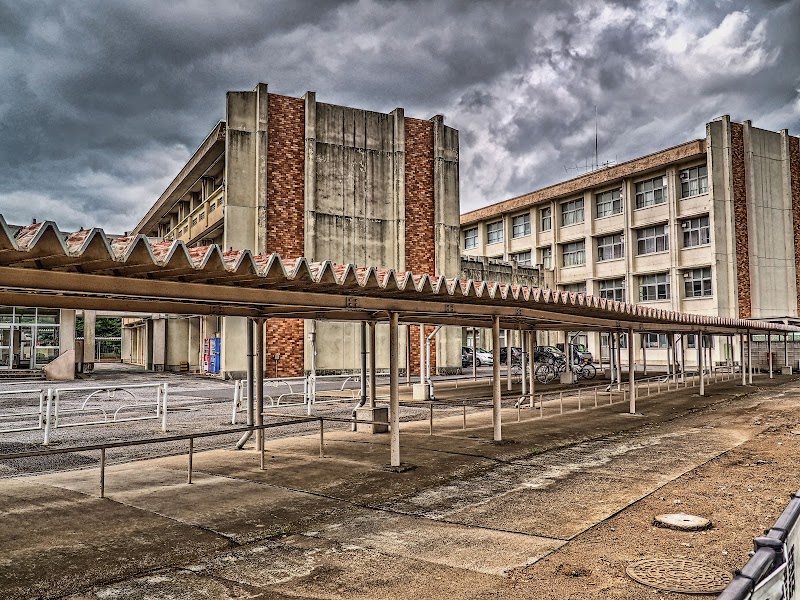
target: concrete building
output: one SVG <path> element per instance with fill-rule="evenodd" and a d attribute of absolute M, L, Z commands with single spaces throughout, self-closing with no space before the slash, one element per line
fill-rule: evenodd
<path fill-rule="evenodd" d="M 797 321 L 800 278 L 800 140 L 784 131 L 775 133 L 754 127 L 751 122 L 735 123 L 726 115 L 707 124 L 705 138 L 694 140 L 466 213 L 461 216 L 461 247 L 464 255 L 537 265 L 552 273 L 553 284 L 561 290 L 595 295 L 614 300 L 647 304 L 658 308 L 715 316 L 793 322 Z M 649 361 L 666 363 L 667 335 L 642 335 Z M 594 333 L 580 338 L 596 354 L 608 355 L 607 335 Z M 731 356 L 732 349 L 725 344 L 712 350 L 716 361 Z M 693 348 L 696 340 L 690 335 L 682 343 Z M 540 337 L 540 343 L 553 343 L 547 337 Z"/>
<path fill-rule="evenodd" d="M 406 117 L 402 108 L 384 113 L 318 102 L 313 91 L 299 98 L 273 94 L 263 82 L 251 91 L 227 93 L 225 120 L 216 126 L 156 202 L 133 231 L 163 240 L 182 240 L 192 249 L 216 243 L 227 249 L 248 249 L 259 254 L 279 253 L 283 258 L 305 258 L 456 277 L 459 273 L 459 198 L 458 131 L 444 125 L 442 115 L 426 120 Z M 240 375 L 245 371 L 245 319 L 231 317 L 140 320 L 126 322 L 127 360 L 145 362 L 154 368 L 177 369 L 185 362 L 192 371 L 202 367 L 205 339 L 221 338 L 221 374 Z M 311 367 L 311 334 L 315 334 L 319 350 L 315 362 L 319 372 L 355 370 L 360 362 L 360 338 L 357 325 L 274 318 L 267 322 L 267 374 L 297 376 Z M 440 372 L 460 369 L 460 332 L 456 329 L 439 333 L 435 352 Z M 418 365 L 418 333 L 406 330 L 401 338 L 414 340 L 406 354 L 411 366 Z M 388 355 L 378 357 L 379 366 L 388 365 Z"/>

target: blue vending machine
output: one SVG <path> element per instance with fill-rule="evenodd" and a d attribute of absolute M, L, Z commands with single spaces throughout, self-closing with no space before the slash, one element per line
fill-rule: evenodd
<path fill-rule="evenodd" d="M 209 374 L 219 374 L 221 366 L 220 354 L 221 348 L 221 338 L 217 337 L 205 339 L 203 358 L 203 372 Z"/>

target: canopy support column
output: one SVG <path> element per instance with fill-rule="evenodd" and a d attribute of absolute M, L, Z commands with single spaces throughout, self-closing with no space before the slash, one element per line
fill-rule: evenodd
<path fill-rule="evenodd" d="M 373 321 L 368 322 L 369 352 L 369 407 L 374 409 L 376 406 L 376 389 L 377 385 L 376 378 L 376 323 Z"/>
<path fill-rule="evenodd" d="M 616 367 L 616 371 L 617 390 L 621 392 L 622 386 L 622 379 L 621 356 L 621 344 L 622 336 L 618 331 L 614 333 L 615 337 Z M 630 344 L 630 340 L 628 340 L 629 346 Z"/>
<path fill-rule="evenodd" d="M 477 341 L 478 329 L 473 327 L 472 344 L 472 366 L 473 380 L 477 380 L 477 359 L 478 339 Z"/>
<path fill-rule="evenodd" d="M 697 336 L 698 344 L 697 348 L 698 352 L 698 372 L 700 380 L 699 381 L 699 395 L 704 397 L 705 393 L 704 389 L 705 375 L 704 366 L 703 366 L 705 350 L 703 347 L 703 336 L 701 331 L 698 331 Z"/>
<path fill-rule="evenodd" d="M 752 334 L 748 331 L 747 335 L 748 361 L 748 384 L 752 386 L 753 380 L 753 375 L 752 352 Z"/>
<path fill-rule="evenodd" d="M 492 320 L 493 360 L 493 372 L 492 387 L 493 391 L 492 395 L 493 399 L 493 437 L 494 441 L 502 441 L 501 408 L 501 390 L 500 367 L 500 323 L 499 316 L 493 316 Z"/>
<path fill-rule="evenodd" d="M 398 313 L 393 311 L 389 313 L 389 364 L 390 386 L 390 466 L 399 468 L 400 464 L 399 399 L 399 371 L 398 356 L 399 352 L 398 335 Z"/>
<path fill-rule="evenodd" d="M 634 333 L 633 329 L 628 329 L 628 357 L 629 379 L 629 410 L 630 414 L 636 414 L 636 397 L 635 374 L 635 346 L 633 342 L 634 337 Z"/>
<path fill-rule="evenodd" d="M 511 334 L 510 330 L 506 329 L 506 348 L 507 352 L 506 369 L 506 376 L 507 390 L 510 391 L 512 390 L 512 359 Z"/>
<path fill-rule="evenodd" d="M 741 385 L 744 386 L 746 385 L 745 355 L 744 336 L 743 334 L 739 334 L 740 356 Z"/>
<path fill-rule="evenodd" d="M 535 331 L 528 332 L 528 354 L 527 358 L 528 364 L 529 391 L 530 397 L 530 407 L 534 408 L 535 380 L 535 359 L 534 355 L 535 349 Z"/>
<path fill-rule="evenodd" d="M 264 393 L 264 366 L 265 358 L 264 351 L 265 323 L 266 319 L 262 318 L 256 318 L 255 344 L 256 348 L 255 353 L 255 415 L 255 424 L 259 426 L 263 425 Z M 262 453 L 264 446 L 264 429 L 259 429 L 256 433 L 256 449 Z"/>
<path fill-rule="evenodd" d="M 246 353 L 247 351 L 246 374 L 247 406 L 246 414 L 247 426 L 254 426 L 254 344 L 253 319 L 247 317 L 246 324 Z M 236 449 L 242 449 L 244 445 L 252 435 L 252 430 L 244 433 L 236 445 Z"/>
<path fill-rule="evenodd" d="M 770 332 L 767 332 L 767 348 L 768 358 L 769 378 L 773 380 L 773 364 L 772 349 L 771 340 L 772 336 Z"/>

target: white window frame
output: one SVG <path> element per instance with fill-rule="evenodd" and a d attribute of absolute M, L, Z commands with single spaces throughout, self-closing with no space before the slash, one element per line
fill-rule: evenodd
<path fill-rule="evenodd" d="M 666 203 L 667 199 L 667 179 L 665 175 L 641 181 L 635 183 L 635 208 L 639 209 Z"/>
<path fill-rule="evenodd" d="M 686 168 L 681 170 L 679 174 L 681 185 L 681 199 L 688 198 L 704 194 L 708 192 L 708 169 L 706 164 Z"/>
<path fill-rule="evenodd" d="M 550 231 L 552 228 L 552 207 L 550 206 L 540 207 L 540 213 L 541 231 Z"/>
<path fill-rule="evenodd" d="M 708 214 L 703 216 L 686 219 L 681 222 L 681 229 L 683 233 L 683 248 L 689 248 L 706 245 L 710 244 L 710 219 Z"/>
<path fill-rule="evenodd" d="M 649 349 L 664 349 L 668 348 L 668 341 L 666 333 L 646 333 L 642 335 L 642 347 Z"/>
<path fill-rule="evenodd" d="M 596 218 L 603 218 L 623 213 L 622 188 L 617 188 L 596 194 L 595 195 Z"/>
<path fill-rule="evenodd" d="M 585 247 L 585 240 L 577 240 L 561 244 L 562 256 L 562 267 L 566 268 L 576 266 L 582 266 L 586 264 Z"/>
<path fill-rule="evenodd" d="M 530 236 L 531 232 L 530 213 L 524 213 L 519 215 L 512 217 L 512 237 L 513 239 Z"/>
<path fill-rule="evenodd" d="M 626 302 L 626 287 L 624 278 L 614 278 L 616 279 L 599 280 L 599 297 L 622 302 Z"/>
<path fill-rule="evenodd" d="M 699 267 L 701 268 L 688 269 L 683 271 L 684 293 L 684 298 L 697 298 L 710 297 L 713 295 L 712 282 L 712 271 L 711 267 Z"/>
<path fill-rule="evenodd" d="M 471 228 L 464 230 L 464 250 L 477 248 L 478 244 L 478 227 L 476 226 Z"/>
<path fill-rule="evenodd" d="M 643 228 L 636 230 L 637 236 L 637 256 L 669 251 L 669 229 L 668 224 L 662 224 Z"/>
<path fill-rule="evenodd" d="M 526 251 L 518 252 L 511 255 L 511 258 L 516 261 L 519 265 L 526 266 L 530 266 L 532 263 L 532 253 L 531 249 Z"/>
<path fill-rule="evenodd" d="M 560 206 L 561 210 L 561 226 L 564 227 L 584 223 L 585 219 L 584 208 L 584 198 L 579 198 L 570 201 L 562 202 Z"/>
<path fill-rule="evenodd" d="M 668 300 L 671 298 L 670 279 L 670 275 L 669 272 L 639 275 L 639 302 L 660 301 Z"/>
<path fill-rule="evenodd" d="M 487 245 L 489 244 L 500 243 L 504 241 L 504 235 L 503 220 L 499 220 L 486 224 L 487 240 Z"/>
<path fill-rule="evenodd" d="M 562 284 L 559 286 L 563 292 L 572 293 L 586 294 L 586 282 L 584 281 L 582 282 L 575 282 L 567 284 Z"/>
<path fill-rule="evenodd" d="M 600 262 L 624 258 L 624 232 L 597 237 L 597 260 Z M 605 256 L 604 250 L 608 250 L 609 256 Z"/>
<path fill-rule="evenodd" d="M 541 263 L 544 269 L 549 270 L 553 269 L 553 247 L 548 245 L 540 248 L 541 258 Z"/>

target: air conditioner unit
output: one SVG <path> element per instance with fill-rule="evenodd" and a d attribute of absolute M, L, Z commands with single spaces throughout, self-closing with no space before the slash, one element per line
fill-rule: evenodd
<path fill-rule="evenodd" d="M 689 178 L 689 173 L 687 172 L 681 172 L 680 176 L 681 180 L 688 180 Z"/>
<path fill-rule="evenodd" d="M 681 223 L 681 227 L 684 229 L 689 228 L 690 224 L 688 221 L 685 221 Z"/>
<path fill-rule="evenodd" d="M 684 279 L 689 279 L 691 277 L 691 273 L 689 272 L 684 272 L 683 275 Z"/>
<path fill-rule="evenodd" d="M 201 239 L 199 243 L 199 246 L 209 246 L 214 244 L 214 241 L 211 239 Z"/>

